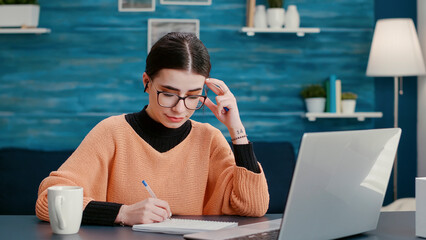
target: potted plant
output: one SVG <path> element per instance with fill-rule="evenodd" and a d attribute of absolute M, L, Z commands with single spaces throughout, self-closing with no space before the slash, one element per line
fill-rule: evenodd
<path fill-rule="evenodd" d="M 313 85 L 309 85 L 303 88 L 300 94 L 304 99 L 306 104 L 307 111 L 310 112 L 325 112 L 326 94 L 325 88 L 322 85 L 316 84 Z"/>
<path fill-rule="evenodd" d="M 37 0 L 0 0 L 0 27 L 37 27 L 38 25 L 40 8 Z"/>
<path fill-rule="evenodd" d="M 357 96 L 355 93 L 349 92 L 343 92 L 341 97 L 342 103 L 342 113 L 351 114 L 355 112 L 356 102 Z"/>
<path fill-rule="evenodd" d="M 268 0 L 269 7 L 267 11 L 267 22 L 270 28 L 282 28 L 285 22 L 285 11 L 283 7 L 283 1 L 285 0 Z"/>

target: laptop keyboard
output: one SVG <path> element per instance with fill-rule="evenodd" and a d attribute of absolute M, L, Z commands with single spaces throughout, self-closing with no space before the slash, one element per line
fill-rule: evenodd
<path fill-rule="evenodd" d="M 277 230 L 274 230 L 266 232 L 262 232 L 250 235 L 240 237 L 232 238 L 227 239 L 229 240 L 245 240 L 249 239 L 254 240 L 252 239 L 261 240 L 276 240 L 278 237 L 279 233 L 279 229 L 275 229 Z"/>

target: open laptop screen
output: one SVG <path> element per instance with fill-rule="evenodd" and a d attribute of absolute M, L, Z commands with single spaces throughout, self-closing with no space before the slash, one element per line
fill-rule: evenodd
<path fill-rule="evenodd" d="M 288 198 L 279 233 L 279 240 L 290 239 L 288 240 L 330 239 L 339 238 L 365 232 L 376 228 L 381 208 L 391 172 L 401 133 L 401 129 L 397 128 L 385 129 L 311 133 L 305 133 L 302 138 L 295 169 Z M 184 237 L 190 239 L 218 239 L 218 235 L 226 239 L 233 238 L 279 228 L 274 221 L 269 224 L 255 224 L 251 227 L 246 225 L 234 230 L 230 229 L 208 232 L 185 235 Z M 253 231 L 258 227 L 260 231 Z"/>

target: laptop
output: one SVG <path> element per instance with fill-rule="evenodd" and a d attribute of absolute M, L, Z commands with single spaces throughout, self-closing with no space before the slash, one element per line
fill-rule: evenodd
<path fill-rule="evenodd" d="M 295 169 L 283 218 L 274 220 L 240 226 L 228 229 L 183 235 L 187 239 L 260 239 L 272 233 L 277 235 L 269 239 L 289 240 L 330 239 L 339 238 L 357 234 L 376 229 L 380 213 L 391 172 L 401 133 L 401 128 L 311 133 L 305 133 L 302 138 Z"/>

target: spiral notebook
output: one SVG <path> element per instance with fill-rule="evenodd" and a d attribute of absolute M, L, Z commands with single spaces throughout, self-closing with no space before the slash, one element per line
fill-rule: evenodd
<path fill-rule="evenodd" d="M 172 218 L 159 223 L 133 225 L 132 230 L 136 231 L 151 232 L 163 233 L 170 234 L 186 234 L 206 231 L 217 230 L 225 228 L 229 228 L 238 226 L 238 222 L 232 222 L 210 221 L 200 220 L 184 219 L 180 219 Z"/>

